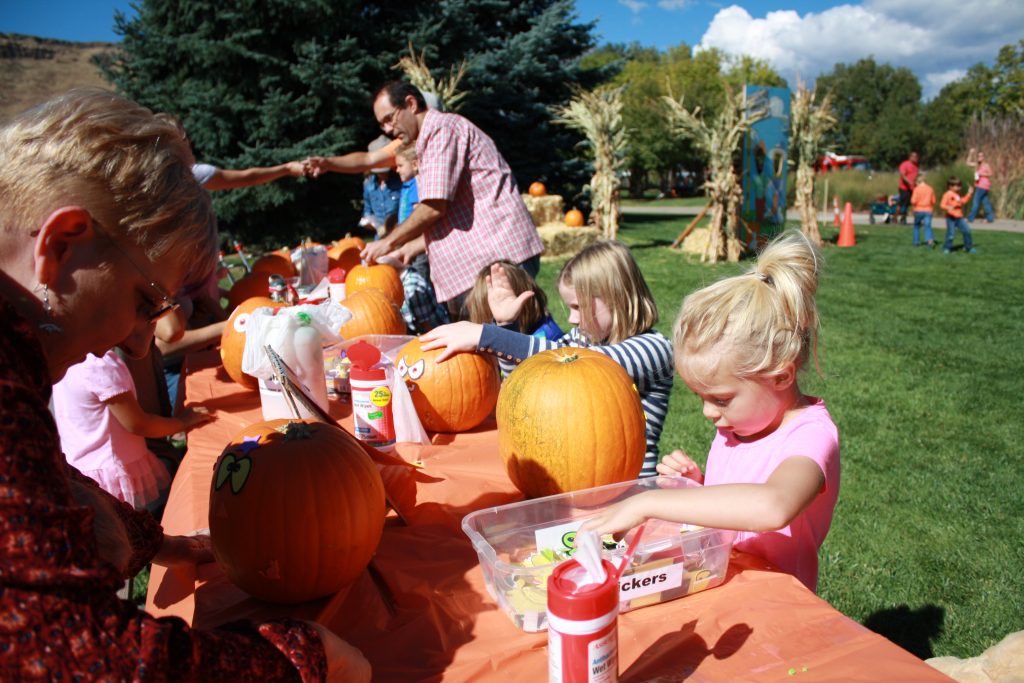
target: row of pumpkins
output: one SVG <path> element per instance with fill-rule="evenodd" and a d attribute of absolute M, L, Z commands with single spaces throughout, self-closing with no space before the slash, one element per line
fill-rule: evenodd
<path fill-rule="evenodd" d="M 210 527 L 215 557 L 231 581 L 256 598 L 291 604 L 332 594 L 356 579 L 369 563 L 380 540 L 386 513 L 384 487 L 373 457 L 380 455 L 337 426 L 311 421 L 277 420 L 253 424 L 236 435 L 223 451 L 214 468 L 210 502 Z M 418 368 L 404 374 L 423 427 L 432 432 L 461 432 L 477 426 L 496 408 L 499 450 L 512 483 L 529 499 L 637 478 L 645 453 L 645 417 L 635 387 L 626 372 L 609 357 L 588 349 L 565 348 L 547 351 L 528 358 L 502 384 L 492 358 L 464 352 L 438 365 L 435 351 L 423 351 L 415 338 L 399 351 L 399 369 Z M 228 374 L 239 384 L 255 387 L 239 369 L 245 334 L 233 323 L 259 306 L 282 306 L 264 297 L 247 300 L 230 315 L 220 351 Z M 385 320 L 398 305 L 384 290 L 359 285 L 343 304 L 370 326 Z M 344 337 L 358 336 L 347 330 L 356 318 L 341 329 Z M 358 269 L 353 267 L 346 282 L 346 291 Z"/>
<path fill-rule="evenodd" d="M 565 225 L 569 227 L 584 227 L 584 217 L 582 212 L 575 207 L 565 213 L 564 220 Z M 535 180 L 528 188 L 528 194 L 533 197 L 541 197 L 546 196 L 547 192 L 545 184 Z"/>

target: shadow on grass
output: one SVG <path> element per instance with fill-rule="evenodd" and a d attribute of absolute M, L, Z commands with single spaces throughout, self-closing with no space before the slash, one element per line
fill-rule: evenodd
<path fill-rule="evenodd" d="M 913 611 L 905 604 L 891 609 L 879 610 L 868 616 L 864 622 L 864 626 L 876 633 L 883 636 L 921 659 L 927 659 L 934 656 L 932 642 L 944 632 L 945 608 L 929 603 Z"/>

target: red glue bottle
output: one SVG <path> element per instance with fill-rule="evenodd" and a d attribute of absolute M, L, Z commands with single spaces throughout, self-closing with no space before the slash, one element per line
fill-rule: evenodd
<path fill-rule="evenodd" d="M 577 560 L 570 560 L 559 565 L 548 578 L 547 593 L 549 668 L 549 683 L 614 683 L 618 681 L 618 644 L 617 619 L 619 604 L 618 572 L 613 564 L 607 560 L 601 560 L 606 576 L 602 583 L 578 584 L 590 577 Z"/>
<path fill-rule="evenodd" d="M 349 375 L 350 382 L 355 436 L 360 440 L 378 449 L 388 449 L 394 446 L 396 439 L 392 404 L 393 396 L 386 375 L 386 371 L 380 364 L 381 353 L 376 347 L 363 341 L 358 341 L 349 348 L 347 354 L 352 363 Z"/>

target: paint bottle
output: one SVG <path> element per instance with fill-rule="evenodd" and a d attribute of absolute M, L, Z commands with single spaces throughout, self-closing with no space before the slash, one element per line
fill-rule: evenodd
<path fill-rule="evenodd" d="M 382 450 L 388 450 L 394 447 L 396 437 L 393 413 L 393 396 L 384 366 L 380 363 L 381 353 L 375 346 L 363 341 L 358 341 L 348 349 L 347 356 L 351 362 L 349 377 L 353 410 L 354 432 L 358 439 L 369 445 Z"/>
<path fill-rule="evenodd" d="M 559 565 L 548 578 L 547 591 L 548 643 L 549 657 L 549 683 L 614 683 L 618 681 L 618 645 L 617 620 L 619 605 L 619 589 L 616 568 L 607 560 L 601 560 L 606 576 L 602 583 L 579 583 L 589 580 L 590 576 L 578 561 L 573 559 Z"/>

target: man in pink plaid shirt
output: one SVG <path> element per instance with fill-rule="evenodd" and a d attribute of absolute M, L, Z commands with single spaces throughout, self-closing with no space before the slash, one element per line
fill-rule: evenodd
<path fill-rule="evenodd" d="M 544 248 L 531 217 L 520 195 L 512 172 L 491 138 L 464 117 L 427 108 L 423 95 L 416 87 L 404 82 L 392 82 L 379 89 L 373 105 L 374 114 L 384 132 L 407 143 L 415 142 L 419 163 L 417 186 L 420 201 L 410 216 L 386 237 L 368 244 L 362 255 L 368 262 L 389 254 L 406 262 L 426 250 L 438 302 L 445 302 L 453 319 L 464 318 L 463 301 L 483 266 L 502 259 L 519 264 L 534 277 L 539 269 L 539 255 Z"/>

